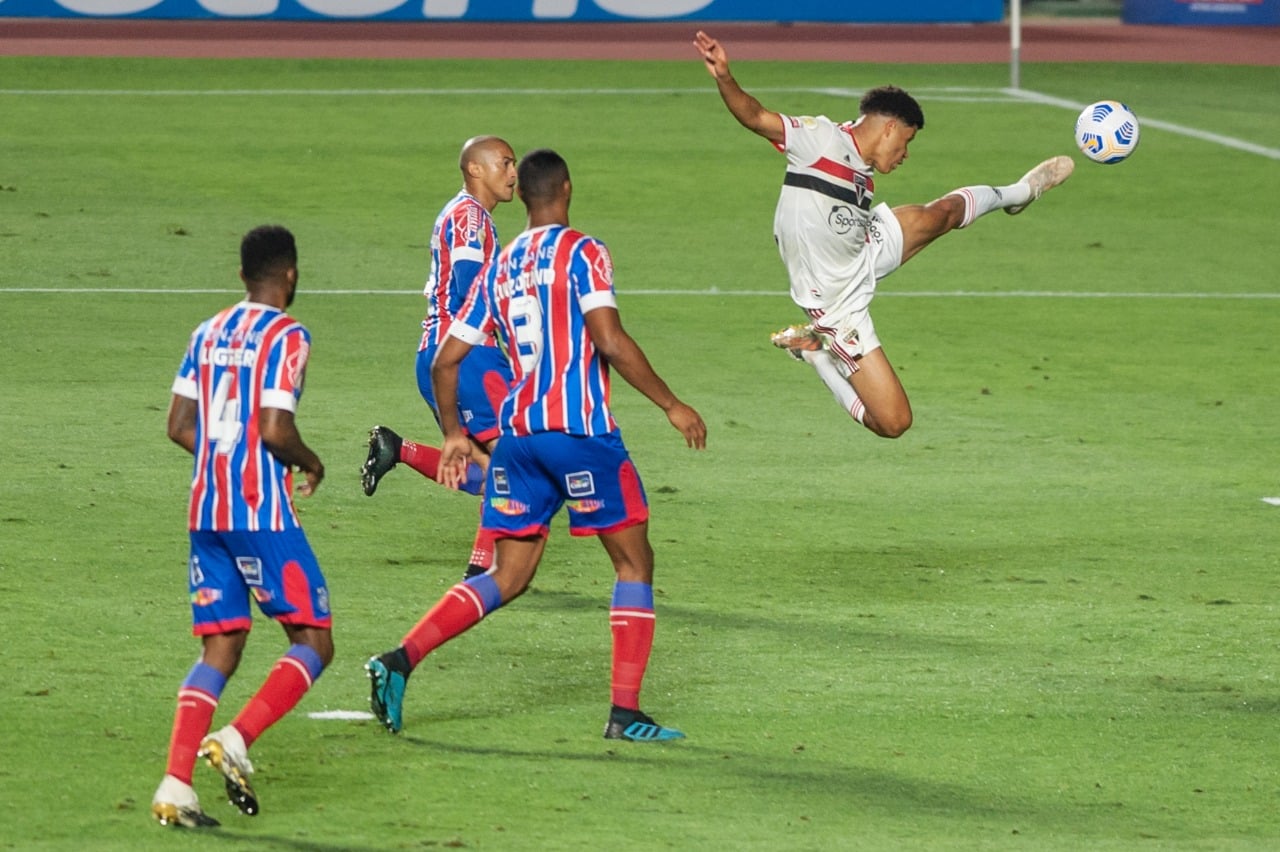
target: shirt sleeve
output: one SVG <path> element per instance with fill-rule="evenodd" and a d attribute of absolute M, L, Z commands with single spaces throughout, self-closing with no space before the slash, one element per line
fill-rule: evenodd
<path fill-rule="evenodd" d="M 302 394 L 306 367 L 310 349 L 310 335 L 302 325 L 297 325 L 283 334 L 274 342 L 268 355 L 268 366 L 263 372 L 263 385 L 261 389 L 260 407 L 273 408 L 294 412 Z"/>
<path fill-rule="evenodd" d="M 171 387 L 171 393 L 189 399 L 198 399 L 196 349 L 201 329 L 197 329 L 191 336 L 183 359 Z"/>
<path fill-rule="evenodd" d="M 480 285 L 472 287 L 465 297 L 449 328 L 449 334 L 474 346 L 484 345 L 495 330 L 495 322 L 489 300 L 488 283 L 496 274 L 496 266 L 491 259 L 478 271 L 477 278 Z"/>
<path fill-rule="evenodd" d="M 489 217 L 481 215 L 481 208 L 474 204 L 468 204 L 457 211 L 450 233 L 451 238 L 448 250 L 450 254 L 449 300 L 448 309 L 452 316 L 459 312 L 491 253 L 497 237 Z"/>
<path fill-rule="evenodd" d="M 785 136 L 783 144 L 776 146 L 781 151 L 786 154 L 790 162 L 807 164 L 822 156 L 829 143 L 831 134 L 835 129 L 833 122 L 824 116 L 790 116 L 782 115 Z"/>
<path fill-rule="evenodd" d="M 613 285 L 613 266 L 610 253 L 605 245 L 598 240 L 589 237 L 584 240 L 579 249 L 574 263 L 572 280 L 580 308 L 584 314 L 601 307 L 616 307 L 616 297 Z"/>

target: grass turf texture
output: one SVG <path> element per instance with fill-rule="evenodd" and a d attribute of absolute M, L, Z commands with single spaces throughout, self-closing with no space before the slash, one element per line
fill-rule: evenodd
<path fill-rule="evenodd" d="M 0 462 L 0 619 L 6 687 L 0 694 L 0 818 L 4 848 L 197 849 L 591 848 L 1264 849 L 1279 843 L 1274 513 L 1260 498 L 1280 494 L 1274 462 L 1276 300 L 1212 294 L 1274 295 L 1276 160 L 1147 126 L 1133 160 L 1112 168 L 1083 162 L 1069 184 L 1015 220 L 997 214 L 939 243 L 884 283 L 874 317 L 917 410 L 917 425 L 897 443 L 871 438 L 842 417 L 814 376 L 767 346 L 767 332 L 797 318 L 768 234 L 782 159 L 733 123 L 692 55 L 690 63 L 206 62 L 0 59 L 1 89 L 12 90 L 664 89 L 632 94 L 133 95 L 0 93 L 0 326 L 5 454 Z M 454 164 L 461 137 L 479 131 L 564 152 L 575 175 L 574 222 L 612 246 L 624 320 L 661 372 L 709 421 L 710 450 L 691 454 L 657 411 L 619 381 L 614 403 L 652 502 L 660 622 L 644 705 L 691 739 L 664 747 L 601 741 L 607 696 L 609 566 L 597 544 L 556 531 L 532 592 L 424 662 L 409 686 L 404 735 L 392 739 L 371 723 L 309 720 L 306 712 L 367 707 L 364 656 L 390 646 L 462 572 L 476 504 L 396 470 L 368 500 L 356 484 L 366 428 L 382 421 L 413 437 L 436 435 L 411 381 L 430 218 L 458 185 Z M 148 824 L 147 805 L 162 770 L 177 683 L 196 654 L 185 599 L 184 499 L 189 462 L 162 434 L 168 385 L 192 325 L 238 296 L 235 247 L 244 229 L 279 220 L 299 234 L 303 280 L 294 312 L 316 335 L 300 428 L 328 465 L 329 479 L 301 511 L 332 588 L 338 658 L 301 705 L 253 748 L 263 815 L 238 819 L 208 768 L 197 767 L 196 788 L 223 830 L 179 837 Z M 1043 156 L 1071 149 L 1072 110 L 1007 100 L 1004 67 L 877 67 L 739 63 L 738 78 L 772 108 L 850 116 L 855 102 L 831 93 L 767 90 L 894 82 L 922 93 L 928 123 L 903 170 L 878 180 L 878 197 L 893 204 L 927 200 L 964 183 L 1010 181 Z M 1280 73 L 1273 69 L 1062 65 L 1024 68 L 1026 88 L 1080 103 L 1117 96 L 1148 117 L 1273 147 L 1280 134 Z M 261 619 L 214 724 L 225 723 L 284 648 L 279 629 Z M 523 223 L 517 201 L 496 216 L 505 239 Z M 975 103 L 942 87 L 990 89 Z"/>

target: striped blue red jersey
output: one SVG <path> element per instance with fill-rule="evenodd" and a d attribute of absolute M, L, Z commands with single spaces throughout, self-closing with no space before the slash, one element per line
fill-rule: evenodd
<path fill-rule="evenodd" d="M 291 469 L 278 460 L 261 440 L 257 418 L 262 407 L 295 411 L 302 392 L 311 336 L 305 327 L 278 308 L 242 300 L 201 324 L 194 332 L 172 388 L 174 394 L 197 401 L 195 456 L 189 506 L 189 529 L 193 531 L 278 531 L 300 527 L 292 502 L 292 476 Z"/>
<path fill-rule="evenodd" d="M 428 304 L 427 313 L 422 323 L 423 331 L 418 351 L 443 343 L 453 318 L 461 308 L 485 263 L 496 257 L 499 251 L 497 232 L 490 213 L 479 201 L 464 190 L 452 198 L 441 211 L 433 227 L 431 238 L 431 267 L 424 289 Z M 491 339 L 486 345 L 495 345 Z"/>
<path fill-rule="evenodd" d="M 616 308 L 611 257 L 604 243 L 568 226 L 549 225 L 524 232 L 502 251 L 451 326 L 450 333 L 473 345 L 481 345 L 487 336 L 496 334 L 512 362 L 514 381 L 498 415 L 502 435 L 524 435 L 556 431 L 577 435 L 602 435 L 618 429 L 610 409 L 610 377 L 607 362 L 596 348 L 587 331 L 585 315 L 596 308 Z"/>

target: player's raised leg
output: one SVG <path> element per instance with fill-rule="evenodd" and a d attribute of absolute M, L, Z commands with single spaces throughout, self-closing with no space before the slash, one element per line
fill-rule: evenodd
<path fill-rule="evenodd" d="M 903 248 L 900 266 L 938 238 L 954 230 L 967 227 L 982 216 L 1000 209 L 1016 215 L 1049 190 L 1066 181 L 1074 171 L 1074 161 L 1068 156 L 1062 155 L 1045 160 L 1030 170 L 1017 182 L 1004 186 L 974 185 L 959 188 L 927 204 L 904 205 L 892 208 L 903 235 Z"/>

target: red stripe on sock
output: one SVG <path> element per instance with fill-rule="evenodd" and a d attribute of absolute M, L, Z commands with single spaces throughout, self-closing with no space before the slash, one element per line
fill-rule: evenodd
<path fill-rule="evenodd" d="M 652 647 L 656 619 L 652 610 L 615 608 L 610 610 L 610 625 L 613 638 L 611 684 L 611 702 L 620 707 L 639 710 L 639 695 Z"/>
<path fill-rule="evenodd" d="M 401 643 L 405 650 L 411 667 L 416 667 L 425 656 L 440 645 L 463 632 L 481 620 L 485 614 L 482 601 L 470 586 L 460 583 L 451 588 L 423 618 L 410 630 Z"/>
<path fill-rule="evenodd" d="M 192 781 L 193 771 L 200 743 L 208 732 L 218 703 L 217 698 L 202 691 L 185 687 L 179 690 L 166 767 L 166 773 L 189 785 Z"/>
<path fill-rule="evenodd" d="M 244 739 L 246 747 L 250 746 L 262 733 L 296 706 L 311 686 L 312 679 L 305 666 L 291 657 L 285 656 L 278 660 L 259 690 L 249 700 L 232 722 Z"/>

